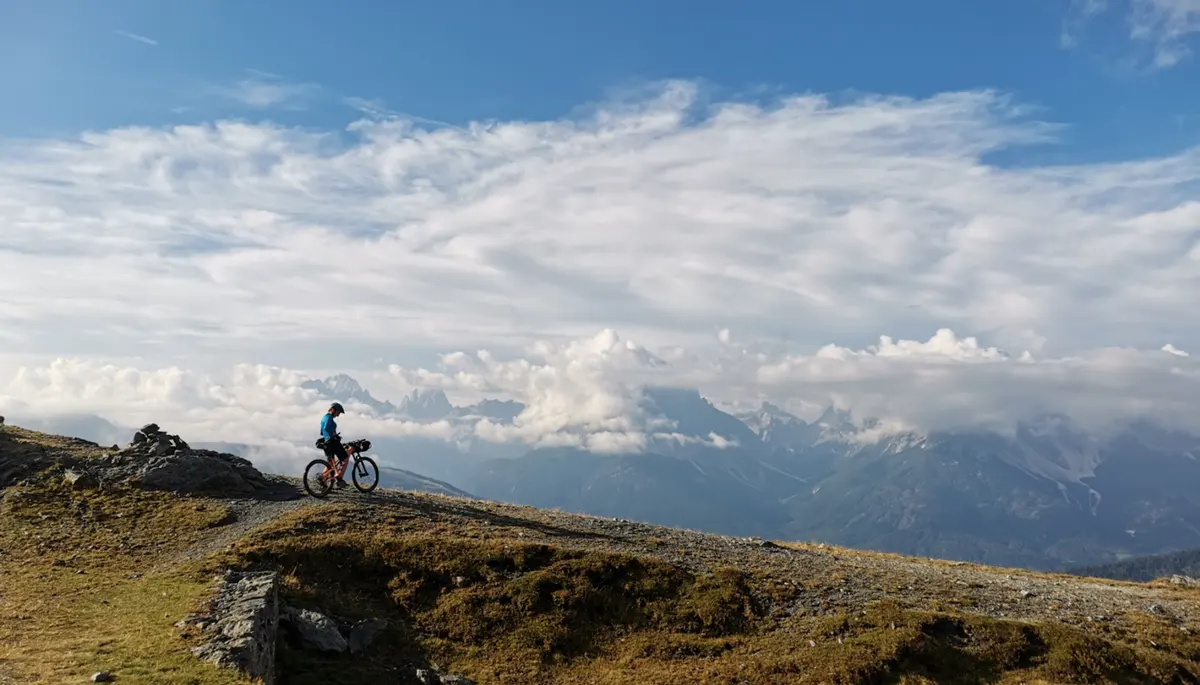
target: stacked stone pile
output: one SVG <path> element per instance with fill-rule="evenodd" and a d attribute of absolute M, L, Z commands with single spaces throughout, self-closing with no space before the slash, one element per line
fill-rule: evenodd
<path fill-rule="evenodd" d="M 150 489 L 238 496 L 250 496 L 273 486 L 251 462 L 235 455 L 193 448 L 178 435 L 165 432 L 156 423 L 150 423 L 138 430 L 128 445 L 108 455 L 68 470 L 65 477 L 73 487 L 82 488 L 113 483 L 122 483 Z"/>
<path fill-rule="evenodd" d="M 156 423 L 151 423 L 144 426 L 135 433 L 131 443 L 123 452 L 133 451 L 151 456 L 165 456 L 172 455 L 181 450 L 189 450 L 190 446 L 177 435 L 166 434 Z"/>

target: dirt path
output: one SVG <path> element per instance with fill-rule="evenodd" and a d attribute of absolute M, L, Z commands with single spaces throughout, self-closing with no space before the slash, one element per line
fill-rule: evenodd
<path fill-rule="evenodd" d="M 279 487 L 266 498 L 215 499 L 214 502 L 226 507 L 228 515 L 224 523 L 213 529 L 213 534 L 202 542 L 184 549 L 177 553 L 159 561 L 154 569 L 161 570 L 190 562 L 227 547 L 256 529 L 268 524 L 286 514 L 301 508 L 321 505 L 321 501 L 308 496 L 302 489 L 299 478 L 268 476 Z"/>

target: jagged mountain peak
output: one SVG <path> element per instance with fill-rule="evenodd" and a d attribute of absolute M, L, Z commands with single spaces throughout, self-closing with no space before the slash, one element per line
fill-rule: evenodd
<path fill-rule="evenodd" d="M 643 389 L 640 406 L 643 411 L 672 426 L 668 431 L 707 440 L 714 434 L 743 447 L 761 442 L 756 433 L 741 420 L 717 407 L 694 388 L 651 386 Z"/>
<path fill-rule="evenodd" d="M 438 420 L 446 417 L 454 413 L 455 409 L 443 391 L 439 389 L 429 390 L 417 388 L 401 400 L 398 409 L 401 414 L 420 420 Z"/>
<path fill-rule="evenodd" d="M 311 379 L 300 384 L 302 388 L 314 390 L 323 397 L 342 402 L 354 401 L 365 405 L 382 414 L 387 414 L 395 411 L 395 407 L 389 402 L 377 400 L 355 379 L 347 374 L 341 373 L 322 379 Z"/>
<path fill-rule="evenodd" d="M 342 373 L 326 378 L 324 382 L 327 387 L 335 394 L 343 394 L 347 396 L 353 396 L 364 392 L 363 388 L 357 380 L 347 374 Z"/>

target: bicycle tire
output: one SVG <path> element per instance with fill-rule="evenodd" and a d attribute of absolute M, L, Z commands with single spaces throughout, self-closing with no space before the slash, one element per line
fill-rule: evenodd
<path fill-rule="evenodd" d="M 316 459 L 309 462 L 305 469 L 303 479 L 305 491 L 311 496 L 318 499 L 326 497 L 332 488 L 332 482 L 326 482 L 321 477 L 326 470 L 331 467 L 329 461 L 324 459 Z M 310 479 L 310 475 L 314 467 L 319 467 L 319 469 Z M 316 486 L 312 485 L 315 480 Z"/>
<path fill-rule="evenodd" d="M 374 490 L 378 486 L 379 480 L 379 472 L 377 464 L 370 457 L 359 457 L 354 465 L 352 469 L 352 481 L 356 489 L 364 493 L 368 493 Z M 369 486 L 364 486 L 360 481 L 360 470 L 364 477 L 373 474 L 372 479 Z"/>

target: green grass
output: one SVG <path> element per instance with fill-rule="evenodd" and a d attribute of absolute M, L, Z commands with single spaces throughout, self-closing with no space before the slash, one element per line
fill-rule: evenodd
<path fill-rule="evenodd" d="M 596 551 L 570 550 L 503 537 L 473 537 L 445 528 L 428 529 L 407 520 L 335 506 L 293 513 L 262 535 L 241 541 L 222 561 L 241 568 L 280 567 L 288 570 L 284 600 L 351 619 L 368 615 L 388 617 L 393 627 L 370 659 L 320 656 L 284 649 L 280 673 L 294 683 L 355 683 L 378 675 L 383 664 L 435 664 L 483 682 L 588 683 L 806 682 L 835 683 L 1192 683 L 1200 671 L 1200 655 L 1186 637 L 1147 622 L 1144 632 L 1099 636 L 1057 624 L 1004 621 L 950 611 L 912 611 L 885 600 L 838 616 L 812 616 L 781 623 L 772 618 L 768 606 L 793 600 L 799 590 L 729 568 L 701 576 L 662 561 Z"/>
<path fill-rule="evenodd" d="M 184 684 L 245 682 L 233 673 L 195 660 L 172 625 L 208 597 L 212 587 L 209 576 L 179 570 L 152 572 L 154 563 L 203 536 L 225 516 L 225 509 L 214 503 L 134 490 L 76 491 L 57 485 L 7 489 L 0 511 L 0 658 L 4 673 L 18 682 L 82 683 L 96 671 L 112 671 L 122 683 Z"/>

